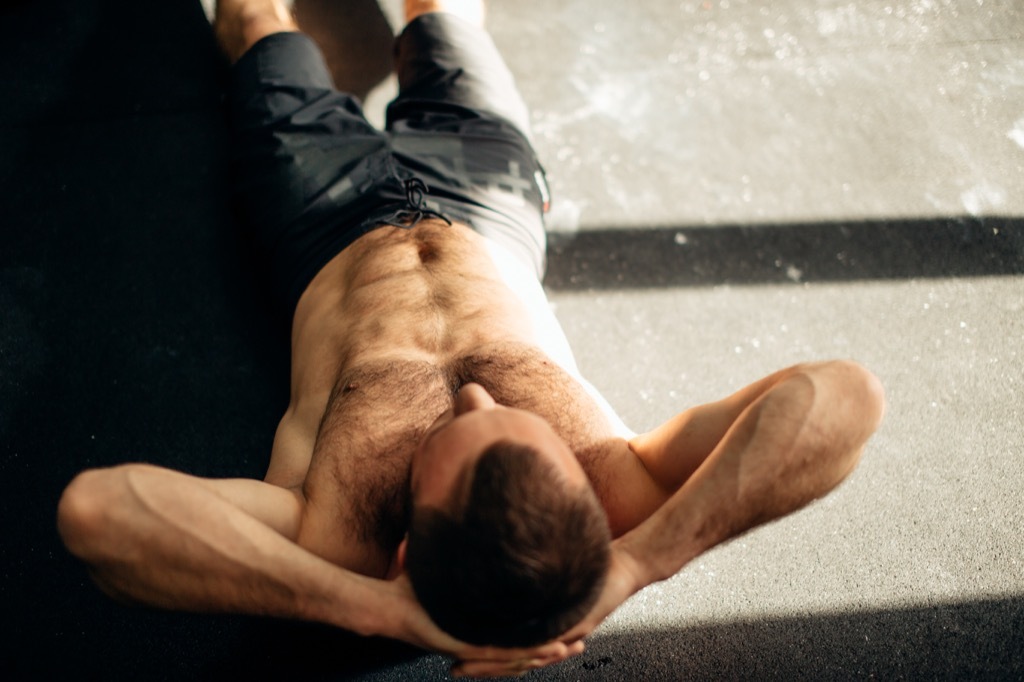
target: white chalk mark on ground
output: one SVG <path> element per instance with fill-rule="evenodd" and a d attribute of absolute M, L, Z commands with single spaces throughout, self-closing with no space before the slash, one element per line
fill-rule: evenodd
<path fill-rule="evenodd" d="M 961 194 L 961 200 L 964 208 L 971 216 L 977 216 L 983 213 L 987 209 L 997 209 L 1003 206 L 1006 200 L 1006 192 L 1001 188 L 985 183 L 971 188 Z"/>
<path fill-rule="evenodd" d="M 1007 137 L 1016 143 L 1020 147 L 1024 150 L 1024 116 L 1016 121 L 1013 128 L 1007 133 Z"/>

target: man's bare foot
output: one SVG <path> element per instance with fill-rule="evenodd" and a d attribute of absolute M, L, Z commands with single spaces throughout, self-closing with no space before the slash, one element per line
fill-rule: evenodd
<path fill-rule="evenodd" d="M 290 11 L 292 0 L 217 0 L 215 17 L 213 26 L 216 37 L 222 49 L 234 64 L 246 51 L 262 38 L 274 33 L 300 30 Z"/>
<path fill-rule="evenodd" d="M 484 27 L 485 9 L 483 0 L 405 0 L 404 6 L 406 24 L 423 14 L 433 12 L 444 12 L 456 15 L 480 27 Z"/>

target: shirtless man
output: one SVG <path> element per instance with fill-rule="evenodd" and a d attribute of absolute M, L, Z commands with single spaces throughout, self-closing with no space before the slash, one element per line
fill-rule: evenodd
<path fill-rule="evenodd" d="M 167 608 L 255 613 L 320 621 L 362 634 L 392 637 L 453 656 L 455 673 L 481 676 L 519 673 L 583 651 L 582 639 L 628 597 L 650 583 L 669 578 L 700 553 L 755 526 L 795 510 L 832 489 L 852 470 L 883 412 L 882 389 L 871 373 L 848 360 L 807 364 L 779 371 L 720 401 L 688 409 L 646 435 L 631 433 L 579 373 L 542 287 L 544 177 L 526 138 L 525 110 L 484 31 L 480 1 L 406 0 L 407 28 L 396 44 L 400 97 L 389 111 L 389 137 L 370 130 L 354 100 L 331 89 L 322 61 L 279 0 L 221 0 L 214 29 L 235 70 L 231 96 L 238 192 L 252 232 L 272 255 L 275 279 L 292 321 L 291 403 L 279 424 L 265 480 L 209 480 L 141 463 L 83 472 L 66 487 L 57 517 L 66 547 L 87 563 L 98 586 L 116 598 Z M 465 627 L 460 640 L 436 626 L 425 608 L 432 570 L 444 583 L 446 548 L 430 553 L 434 540 L 414 529 L 431 512 L 459 523 L 470 507 L 488 453 L 503 449 L 540 468 L 535 483 L 565 498 L 596 505 L 605 523 L 582 533 L 596 536 L 587 585 L 558 618 L 539 611 L 520 636 Z M 448 594 L 428 609 L 439 623 L 444 602 L 457 598 L 464 584 L 453 577 Z M 556 564 L 575 567 L 556 546 L 544 549 Z M 553 511 L 552 533 L 572 534 Z M 434 557 L 413 571 L 414 555 Z"/>

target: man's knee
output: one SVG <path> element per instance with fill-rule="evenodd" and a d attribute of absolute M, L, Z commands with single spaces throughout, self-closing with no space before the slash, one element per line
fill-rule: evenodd
<path fill-rule="evenodd" d="M 237 62 L 249 49 L 263 38 L 276 33 L 298 31 L 299 28 L 290 10 L 291 1 L 282 0 L 218 0 L 214 26 L 215 35 L 222 49 L 232 63 Z"/>
<path fill-rule="evenodd" d="M 423 14 L 434 12 L 444 12 L 454 14 L 465 20 L 483 28 L 485 15 L 485 8 L 483 0 L 405 0 L 404 9 L 406 23 L 410 23 Z"/>

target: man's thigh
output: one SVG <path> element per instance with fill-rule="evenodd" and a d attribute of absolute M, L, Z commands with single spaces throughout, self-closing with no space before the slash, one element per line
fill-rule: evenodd
<path fill-rule="evenodd" d="M 302 33 L 278 33 L 262 39 L 234 65 L 229 95 L 229 114 L 234 198 L 246 232 L 270 261 L 272 286 L 278 298 L 291 309 L 310 280 L 324 264 L 365 231 L 364 221 L 384 204 L 404 199 L 404 189 L 394 175 L 389 140 L 366 120 L 358 99 L 335 89 L 319 48 Z"/>
<path fill-rule="evenodd" d="M 429 13 L 421 16 L 410 23 L 396 40 L 395 52 L 399 94 L 387 109 L 387 127 L 403 126 L 423 130 L 442 130 L 449 117 L 460 118 L 482 116 L 504 120 L 529 138 L 529 114 L 512 75 L 488 33 L 483 29 L 454 15 L 443 13 Z"/>
<path fill-rule="evenodd" d="M 397 161 L 424 181 L 429 189 L 428 206 L 455 220 L 466 223 L 480 233 L 502 244 L 542 278 L 546 243 L 543 216 L 550 201 L 544 172 L 528 137 L 528 112 L 512 77 L 486 30 L 445 12 L 421 15 L 407 26 L 396 42 L 396 64 L 401 92 L 388 109 L 388 129 Z"/>

